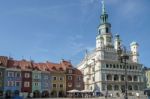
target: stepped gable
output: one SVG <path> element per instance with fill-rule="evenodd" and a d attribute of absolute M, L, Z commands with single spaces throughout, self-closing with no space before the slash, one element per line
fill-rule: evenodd
<path fill-rule="evenodd" d="M 4 56 L 0 56 L 0 65 L 6 67 L 7 65 L 8 57 Z"/>

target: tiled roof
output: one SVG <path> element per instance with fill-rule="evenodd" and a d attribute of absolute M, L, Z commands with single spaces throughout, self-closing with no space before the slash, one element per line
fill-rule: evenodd
<path fill-rule="evenodd" d="M 30 70 L 34 69 L 32 70 L 48 71 L 55 71 L 59 72 L 62 71 L 66 71 L 66 69 L 71 68 L 73 68 L 72 64 L 71 63 L 71 62 L 63 60 L 59 63 L 55 63 L 49 62 L 48 61 L 44 63 L 36 63 L 32 61 L 28 61 L 23 59 L 24 60 L 20 60 L 8 59 L 8 58 L 4 56 L 0 56 L 0 62 L 9 68 L 17 68 L 22 70 L 26 70 L 30 69 Z"/>
<path fill-rule="evenodd" d="M 0 65 L 7 66 L 7 63 L 8 57 L 4 56 L 0 56 Z"/>

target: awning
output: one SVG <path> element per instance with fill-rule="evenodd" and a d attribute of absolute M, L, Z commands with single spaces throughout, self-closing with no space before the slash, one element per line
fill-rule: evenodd
<path fill-rule="evenodd" d="M 85 93 L 89 93 L 94 91 L 91 90 L 83 90 L 80 92 Z"/>
<path fill-rule="evenodd" d="M 66 92 L 73 93 L 81 92 L 81 91 L 74 89 L 72 90 L 70 90 Z"/>

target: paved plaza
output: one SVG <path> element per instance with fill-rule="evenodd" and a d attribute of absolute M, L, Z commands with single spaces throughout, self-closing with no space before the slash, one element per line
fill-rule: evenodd
<path fill-rule="evenodd" d="M 124 99 L 124 97 L 106 97 L 108 98 L 102 97 L 98 97 L 94 98 L 33 98 L 36 99 Z M 148 99 L 148 97 L 143 95 L 143 96 L 138 97 L 134 96 L 128 96 L 128 99 Z M 31 98 L 30 97 L 30 99 L 31 99 Z"/>

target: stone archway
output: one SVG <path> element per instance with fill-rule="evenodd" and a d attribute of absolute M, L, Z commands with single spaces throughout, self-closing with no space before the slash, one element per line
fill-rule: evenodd
<path fill-rule="evenodd" d="M 114 75 L 114 81 L 119 81 L 119 76 L 118 75 Z"/>
<path fill-rule="evenodd" d="M 112 75 L 110 74 L 107 75 L 107 80 L 112 80 Z"/>
<path fill-rule="evenodd" d="M 6 98 L 10 99 L 9 98 L 11 99 L 12 95 L 12 91 L 10 90 L 6 90 L 5 94 L 5 98 Z"/>
<path fill-rule="evenodd" d="M 20 91 L 19 90 L 15 90 L 14 93 L 14 95 L 19 95 L 20 93 Z"/>
<path fill-rule="evenodd" d="M 35 98 L 39 98 L 40 96 L 40 91 L 39 90 L 35 90 L 33 93 L 33 97 Z"/>
<path fill-rule="evenodd" d="M 0 97 L 3 96 L 3 90 L 0 90 Z"/>
<path fill-rule="evenodd" d="M 57 97 L 57 91 L 55 90 L 54 89 L 51 93 L 52 98 L 53 97 Z"/>
<path fill-rule="evenodd" d="M 64 97 L 64 91 L 59 91 L 58 96 L 60 97 Z"/>
<path fill-rule="evenodd" d="M 49 96 L 49 92 L 45 90 L 45 91 L 42 92 L 42 97 L 44 98 L 48 98 Z"/>
<path fill-rule="evenodd" d="M 133 90 L 131 85 L 129 85 L 128 88 L 128 90 Z"/>

